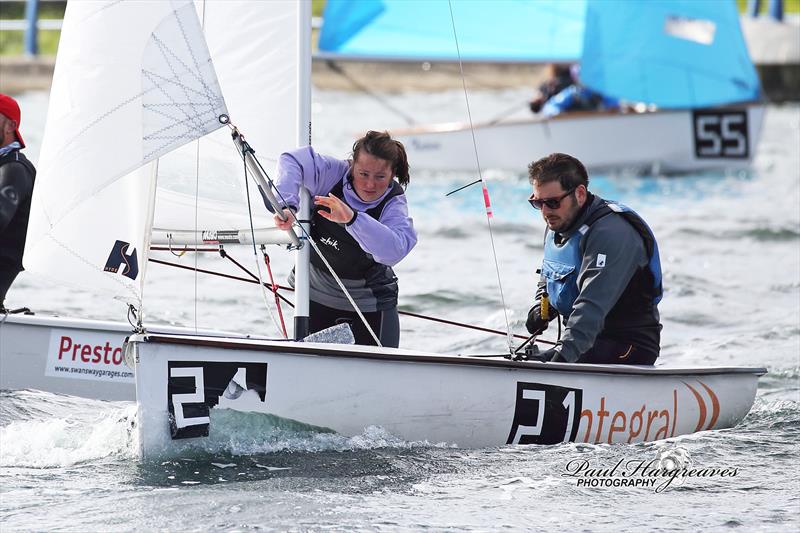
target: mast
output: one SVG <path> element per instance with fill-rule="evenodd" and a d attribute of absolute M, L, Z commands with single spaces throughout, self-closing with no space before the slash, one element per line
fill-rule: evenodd
<path fill-rule="evenodd" d="M 297 91 L 298 105 L 298 130 L 297 146 L 311 145 L 311 117 L 310 113 L 311 101 L 311 0 L 300 0 L 298 14 L 298 34 L 297 53 L 298 75 Z M 296 341 L 303 338 L 309 334 L 309 276 L 310 248 L 304 236 L 310 234 L 311 197 L 307 189 L 301 186 L 300 191 L 300 202 L 298 218 L 303 228 L 300 239 L 302 245 L 296 254 L 295 275 L 295 304 L 294 333 Z"/>

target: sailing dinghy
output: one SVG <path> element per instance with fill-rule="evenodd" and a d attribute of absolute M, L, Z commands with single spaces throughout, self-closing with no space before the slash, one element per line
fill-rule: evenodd
<path fill-rule="evenodd" d="M 50 283 L 77 288 L 120 303 L 119 322 L 63 316 L 0 314 L 0 388 L 6 390 L 35 389 L 102 400 L 135 400 L 133 371 L 123 363 L 122 347 L 133 326 L 125 319 L 128 303 L 141 310 L 141 298 L 148 261 L 175 258 L 186 246 L 212 248 L 268 243 L 291 244 L 290 237 L 274 228 L 271 215 L 255 213 L 250 221 L 240 187 L 242 158 L 232 147 L 229 133 L 220 130 L 205 136 L 196 174 L 186 179 L 186 169 L 194 169 L 198 146 L 185 144 L 219 128 L 219 87 L 205 87 L 204 69 L 210 68 L 209 54 L 215 55 L 214 69 L 228 80 L 224 90 L 236 103 L 231 106 L 264 161 L 275 161 L 282 150 L 297 143 L 296 101 L 297 63 L 283 59 L 295 55 L 296 27 L 286 22 L 293 16 L 286 3 L 240 2 L 197 2 L 198 13 L 205 18 L 205 37 L 199 45 L 181 36 L 182 19 L 166 16 L 188 2 L 183 2 L 120 2 L 69 2 L 64 20 L 32 206 L 24 261 L 27 271 Z M 196 329 L 150 324 L 150 331 L 196 333 Z M 237 32 L 230 31 L 229 20 L 239 20 Z M 204 64 L 194 48 L 204 49 Z M 205 334 L 222 335 L 227 332 L 204 330 Z"/>
<path fill-rule="evenodd" d="M 392 134 L 404 143 L 416 169 L 475 171 L 475 159 L 463 156 L 478 149 L 481 167 L 524 172 L 530 162 L 553 152 L 569 153 L 580 159 L 591 172 L 618 169 L 678 173 L 717 168 L 735 169 L 749 166 L 757 149 L 764 113 L 759 80 L 742 35 L 736 3 L 711 0 L 665 0 L 642 2 L 623 0 L 523 1 L 395 0 L 328 0 L 320 40 L 320 57 L 332 60 L 509 63 L 580 62 L 581 84 L 600 93 L 628 103 L 623 112 L 611 111 L 562 113 L 552 117 L 520 118 L 519 114 L 479 123 L 452 122 L 393 129 Z"/>
<path fill-rule="evenodd" d="M 640 442 L 735 426 L 750 410 L 763 368 L 662 368 L 522 362 L 504 358 L 447 355 L 388 348 L 229 336 L 148 331 L 141 311 L 143 278 L 152 239 L 159 167 L 183 145 L 200 138 L 216 152 L 224 151 L 213 135 L 227 136 L 228 151 L 258 174 L 238 131 L 223 126 L 229 113 L 234 122 L 254 97 L 279 100 L 278 104 L 255 103 L 276 110 L 267 132 L 257 126 L 263 116 L 248 117 L 255 133 L 249 138 L 267 153 L 307 142 L 310 104 L 310 6 L 308 2 L 193 2 L 180 0 L 159 3 L 110 1 L 69 3 L 64 24 L 28 240 L 27 266 L 37 273 L 101 290 L 136 309 L 136 328 L 124 347 L 124 359 L 135 375 L 139 441 L 143 458 L 165 457 L 202 443 L 221 430 L 217 424 L 224 409 L 248 412 L 269 421 L 288 421 L 311 430 L 358 434 L 370 426 L 380 426 L 401 439 L 468 446 L 573 442 Z M 243 36 L 264 35 L 264 25 L 276 28 L 270 39 L 275 56 L 283 67 L 270 69 L 271 91 L 251 93 L 237 84 L 253 82 L 249 69 L 235 68 L 230 56 L 251 41 Z M 295 335 L 301 335 L 307 323 L 309 240 L 298 250 Z M 214 31 L 229 28 L 233 15 L 247 22 L 226 40 Z M 308 194 L 302 200 L 300 219 L 308 219 Z M 267 138 L 275 130 L 294 139 Z M 98 85 L 120 84 L 113 90 L 97 90 Z M 167 242 L 175 244 L 178 233 L 167 232 Z M 183 239 L 200 241 L 201 235 L 195 232 Z M 86 54 L 84 50 L 105 50 L 109 54 Z"/>

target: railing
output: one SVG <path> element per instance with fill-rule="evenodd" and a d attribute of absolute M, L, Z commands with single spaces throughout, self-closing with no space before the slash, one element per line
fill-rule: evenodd
<path fill-rule="evenodd" d="M 59 19 L 38 19 L 39 2 L 63 2 L 63 0 L 27 0 L 26 4 L 25 19 L 9 20 L 11 19 L 0 20 L 0 31 L 25 31 L 24 47 L 26 54 L 32 56 L 38 55 L 38 30 L 53 31 L 61 31 L 63 20 Z M 312 17 L 312 28 L 319 29 L 322 24 L 322 17 Z M 7 3 L 21 1 L 19 0 L 0 0 L 0 3 Z"/>
<path fill-rule="evenodd" d="M 784 1 L 782 0 L 769 0 L 768 13 L 772 18 L 778 21 L 782 21 L 784 13 L 783 5 Z M 757 17 L 760 11 L 761 5 L 761 0 L 748 0 L 747 9 L 746 13 L 752 17 Z"/>
<path fill-rule="evenodd" d="M 38 30 L 57 31 L 61 30 L 63 20 L 57 19 L 38 19 L 39 2 L 58 2 L 64 0 L 26 0 L 26 7 L 25 20 L 0 20 L 0 31 L 25 31 L 25 54 L 33 56 L 38 55 Z M 784 0 L 768 0 L 768 13 L 770 17 L 778 21 L 782 21 L 784 14 Z M 761 9 L 762 0 L 748 0 L 746 12 L 750 17 L 757 17 Z M 322 24 L 322 17 L 312 17 L 312 28 L 319 29 Z M 0 0 L 1 4 L 20 0 Z"/>

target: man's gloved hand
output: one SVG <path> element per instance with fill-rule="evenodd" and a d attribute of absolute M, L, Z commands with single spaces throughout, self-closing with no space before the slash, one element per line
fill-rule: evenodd
<path fill-rule="evenodd" d="M 547 329 L 550 320 L 541 317 L 541 305 L 538 301 L 529 311 L 526 323 L 526 328 L 531 335 L 539 335 Z"/>
<path fill-rule="evenodd" d="M 529 359 L 536 360 L 542 362 L 566 362 L 566 360 L 562 358 L 559 351 L 555 348 L 550 348 L 550 349 L 540 352 L 534 356 Z"/>

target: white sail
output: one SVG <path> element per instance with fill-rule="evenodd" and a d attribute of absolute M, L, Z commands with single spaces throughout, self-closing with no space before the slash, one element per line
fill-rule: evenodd
<path fill-rule="evenodd" d="M 74 284 L 139 305 L 152 208 L 155 180 L 154 169 L 141 167 L 180 146 L 220 127 L 218 116 L 227 112 L 193 4 L 189 0 L 157 2 L 143 1 L 100 1 L 70 2 L 65 15 L 32 208 L 24 263 L 28 270 L 61 283 Z"/>
<path fill-rule="evenodd" d="M 300 0 L 195 0 L 211 55 L 228 108 L 231 120 L 242 132 L 267 170 L 272 171 L 280 153 L 297 146 L 299 125 L 297 104 L 298 78 L 297 49 Z M 230 133 L 226 130 L 222 130 L 208 137 L 224 142 L 226 158 L 230 158 Z M 241 175 L 242 162 L 235 157 L 237 176 Z M 206 158 L 208 150 L 203 147 L 200 154 Z"/>
<path fill-rule="evenodd" d="M 195 5 L 231 119 L 255 151 L 258 159 L 272 177 L 280 153 L 296 146 L 299 127 L 297 107 L 298 67 L 295 58 L 298 38 L 297 25 L 300 3 L 294 0 L 274 1 L 195 0 Z M 230 130 L 225 128 L 214 132 L 161 158 L 159 165 L 159 182 L 153 228 L 188 231 L 202 237 L 202 231 L 216 229 L 250 229 L 242 159 L 232 143 Z M 272 215 L 267 213 L 260 195 L 250 181 L 250 201 L 256 229 L 272 227 Z M 269 236 L 269 242 L 288 242 L 285 234 Z M 163 232 L 159 231 L 157 242 L 164 242 Z M 196 214 L 194 196 L 199 196 Z"/>

